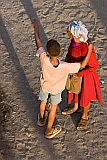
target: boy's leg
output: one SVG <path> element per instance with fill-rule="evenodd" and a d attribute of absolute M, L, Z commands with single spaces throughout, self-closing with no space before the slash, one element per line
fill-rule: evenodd
<path fill-rule="evenodd" d="M 49 93 L 46 92 L 41 89 L 40 88 L 39 99 L 41 100 L 39 110 L 40 110 L 38 116 L 38 122 L 37 122 L 39 126 L 44 126 L 46 121 L 47 116 L 45 110 L 48 96 Z"/>
<path fill-rule="evenodd" d="M 38 115 L 38 123 L 37 121 L 38 126 L 44 126 L 46 122 L 47 116 L 45 111 L 46 103 L 45 101 L 41 101 L 40 104 L 40 111 Z"/>
<path fill-rule="evenodd" d="M 53 125 L 56 115 L 56 111 L 57 107 L 61 100 L 61 93 L 58 94 L 54 95 L 51 94 L 50 97 L 50 103 L 49 110 L 48 121 L 46 130 L 45 135 L 46 138 L 52 138 L 59 133 L 60 133 L 61 129 L 61 126 L 60 125 L 56 125 L 54 128 Z"/>
<path fill-rule="evenodd" d="M 57 105 L 54 105 L 50 104 L 50 109 L 49 107 L 50 111 L 48 117 L 48 121 L 47 128 L 45 134 L 47 134 L 47 135 L 52 133 L 54 129 L 55 128 L 52 128 L 56 115 L 56 113 Z"/>
<path fill-rule="evenodd" d="M 46 103 L 48 102 L 42 101 L 40 103 L 40 114 L 41 118 L 43 118 L 45 109 L 46 107 Z"/>

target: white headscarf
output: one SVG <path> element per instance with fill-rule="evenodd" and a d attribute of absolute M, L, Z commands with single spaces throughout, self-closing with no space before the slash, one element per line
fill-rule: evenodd
<path fill-rule="evenodd" d="M 79 38 L 81 42 L 86 42 L 88 40 L 88 36 L 86 35 L 88 35 L 88 31 L 84 24 L 80 21 L 76 22 L 78 21 L 75 21 L 71 22 L 68 26 L 68 27 L 73 35 L 77 38 Z"/>

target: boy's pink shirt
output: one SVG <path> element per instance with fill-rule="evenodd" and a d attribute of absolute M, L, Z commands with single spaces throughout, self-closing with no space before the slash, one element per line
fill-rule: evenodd
<path fill-rule="evenodd" d="M 65 86 L 68 74 L 71 73 L 76 73 L 78 72 L 80 67 L 80 63 L 69 63 L 61 61 L 59 61 L 59 64 L 57 68 L 56 68 L 50 63 L 50 59 L 46 52 L 45 51 L 43 47 L 40 47 L 37 51 L 36 56 L 39 57 L 40 57 L 41 64 L 42 70 L 42 74 L 40 78 L 40 81 L 42 89 L 43 90 L 52 94 L 57 94 L 61 92 L 65 89 Z"/>

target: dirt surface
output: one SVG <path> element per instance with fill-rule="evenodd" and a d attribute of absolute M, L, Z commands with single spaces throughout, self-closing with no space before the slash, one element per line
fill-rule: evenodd
<path fill-rule="evenodd" d="M 48 0 L 0 0 L 1 13 L 0 16 L 0 85 L 0 121 L 1 125 L 0 132 L 1 141 L 0 150 L 0 160 L 72 160 L 107 160 L 107 83 L 107 18 L 106 14 L 107 8 L 107 0 L 101 0 L 52 0 L 51 2 Z M 36 47 L 33 34 L 33 29 L 30 25 L 34 17 L 39 22 L 40 32 L 44 48 L 48 39 L 55 38 L 61 44 L 62 50 L 60 57 L 61 60 L 65 58 L 70 41 L 68 37 L 63 35 L 67 28 L 68 23 L 72 20 L 80 20 L 84 22 L 89 30 L 89 34 L 95 47 L 97 58 L 99 62 L 99 68 L 100 72 L 99 74 L 101 82 L 101 89 L 103 100 L 103 104 L 99 105 L 97 101 L 92 101 L 89 113 L 89 118 L 90 122 L 87 131 L 77 131 L 76 126 L 81 115 L 80 113 L 75 113 L 70 116 L 65 116 L 61 115 L 61 111 L 67 106 L 67 94 L 65 90 L 62 95 L 62 101 L 58 107 L 55 123 L 59 123 L 62 127 L 62 132 L 51 140 L 45 139 L 44 134 L 46 127 L 37 127 L 37 115 L 39 111 L 39 105 L 38 96 L 40 85 L 39 81 L 40 71 L 40 64 L 39 59 L 35 57 Z"/>

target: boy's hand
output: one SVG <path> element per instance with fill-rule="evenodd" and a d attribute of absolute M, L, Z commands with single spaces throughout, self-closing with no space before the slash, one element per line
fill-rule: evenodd
<path fill-rule="evenodd" d="M 31 24 L 34 28 L 37 33 L 39 32 L 39 29 L 37 21 L 36 22 L 35 18 Z"/>
<path fill-rule="evenodd" d="M 34 28 L 35 41 L 36 43 L 37 49 L 38 49 L 43 46 L 42 45 L 39 35 L 39 29 L 37 21 L 36 22 L 35 18 L 31 24 Z"/>

